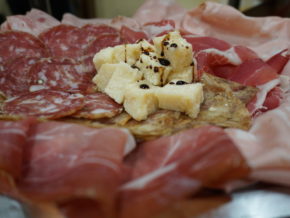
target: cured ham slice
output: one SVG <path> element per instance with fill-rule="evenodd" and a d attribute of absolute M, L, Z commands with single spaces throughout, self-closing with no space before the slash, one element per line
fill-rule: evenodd
<path fill-rule="evenodd" d="M 229 77 L 230 80 L 246 85 L 252 85 L 252 86 L 265 84 L 266 83 L 270 81 L 278 78 L 278 76 L 277 71 L 276 71 L 271 67 L 263 61 L 260 59 L 252 59 L 247 61 L 246 61 L 239 65 L 236 69 Z"/>
<path fill-rule="evenodd" d="M 212 37 L 205 37 L 207 36 L 202 37 L 194 35 L 184 35 L 186 36 L 182 36 L 192 45 L 193 52 L 197 52 L 202 50 L 209 49 L 213 48 L 216 49 L 223 51 L 227 50 L 231 48 L 231 45 L 228 43 L 222 40 L 217 39 Z"/>
<path fill-rule="evenodd" d="M 172 20 L 160 20 L 162 21 L 154 22 L 150 22 L 143 25 L 143 29 L 151 38 L 164 35 L 170 32 L 175 30 L 175 22 Z"/>
<path fill-rule="evenodd" d="M 147 23 L 154 22 L 158 22 L 165 19 L 174 20 L 177 24 L 176 26 L 179 30 L 181 20 L 182 20 L 185 13 L 186 13 L 186 9 L 178 5 L 175 1 L 171 0 L 167 1 L 161 0 L 147 0 L 136 12 L 133 17 L 136 20 L 142 25 Z"/>
<path fill-rule="evenodd" d="M 1 137 L 0 144 L 0 172 L 4 171 L 9 174 L 14 178 L 19 178 L 21 174 L 22 163 L 22 159 L 23 151 L 26 141 L 27 132 L 29 127 L 29 121 L 14 122 L 10 121 L 0 121 L 0 139 Z"/>
<path fill-rule="evenodd" d="M 282 50 L 290 46 L 289 39 L 289 22 L 285 19 L 277 17 L 255 18 L 247 17 L 237 10 L 229 6 L 211 2 L 206 2 L 198 7 L 189 11 L 184 17 L 182 21 L 181 27 L 187 31 L 199 35 L 203 35 L 217 37 L 233 44 L 248 46 L 259 54 L 259 56 L 266 60 L 277 52 L 277 50 Z"/>
<path fill-rule="evenodd" d="M 47 119 L 54 119 L 70 115 L 81 109 L 83 106 L 83 102 L 84 100 L 82 94 L 70 94 L 65 92 L 50 90 L 40 90 L 6 100 L 3 104 L 3 113 L 8 116 L 32 116 Z"/>
<path fill-rule="evenodd" d="M 46 57 L 48 56 L 48 52 L 45 47 L 43 43 L 38 39 L 32 35 L 28 33 L 22 32 L 15 32 L 9 31 L 11 32 L 0 32 L 0 70 L 4 70 L 4 68 L 3 64 L 8 62 L 15 58 L 24 56 L 27 57 Z"/>
<path fill-rule="evenodd" d="M 113 128 L 96 129 L 74 124 L 63 123 L 59 122 L 44 122 L 36 125 L 32 126 L 29 133 L 28 144 L 26 148 L 22 179 L 19 181 L 18 186 L 24 195 L 33 199 L 44 200 L 51 200 L 60 202 L 64 202 L 68 199 L 81 198 L 96 200 L 100 208 L 101 217 L 111 217 L 110 215 L 114 214 L 114 200 L 123 172 L 122 162 L 125 155 L 134 149 L 135 143 L 133 137 L 125 130 Z"/>
<path fill-rule="evenodd" d="M 8 16 L 6 21 L 1 25 L 1 30 L 4 31 L 10 30 L 27 32 L 28 33 L 33 34 L 37 36 L 45 30 L 52 27 L 60 24 L 60 22 L 56 19 L 44 12 L 40 10 L 36 9 L 33 9 L 27 13 L 25 14 L 27 15 L 20 15 Z"/>
<path fill-rule="evenodd" d="M 172 202 L 186 197 L 198 190 L 201 185 L 215 187 L 219 187 L 229 180 L 246 176 L 248 171 L 245 161 L 233 142 L 221 128 L 212 126 L 206 126 L 201 128 L 191 129 L 168 137 L 164 137 L 141 144 L 140 149 L 136 155 L 136 160 L 132 172 L 132 179 L 122 187 L 122 213 L 121 217 L 152 217 L 172 203 Z"/>
<path fill-rule="evenodd" d="M 290 56 L 289 49 L 286 49 L 278 53 L 272 57 L 268 60 L 267 59 L 267 64 L 273 68 L 274 69 L 275 69 L 278 74 L 280 74 L 287 63 L 290 59 Z"/>
<path fill-rule="evenodd" d="M 74 117 L 91 119 L 95 119 L 108 117 L 112 117 L 122 112 L 123 107 L 115 102 L 108 96 L 102 93 L 98 92 L 98 93 L 89 94 L 84 97 L 84 107 L 72 116 Z"/>
<path fill-rule="evenodd" d="M 284 100 L 285 102 L 275 109 L 267 112 L 257 118 L 256 119 L 250 131 L 248 132 L 235 129 L 230 129 L 226 130 L 229 136 L 235 141 L 236 145 L 244 155 L 249 165 L 253 170 L 251 176 L 255 180 L 271 182 L 278 184 L 290 185 L 290 162 L 289 155 L 290 148 L 289 133 L 290 129 L 289 125 L 290 115 L 290 100 L 288 93 Z"/>

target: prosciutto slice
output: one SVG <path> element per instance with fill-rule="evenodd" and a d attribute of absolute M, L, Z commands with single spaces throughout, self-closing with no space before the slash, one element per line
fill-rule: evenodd
<path fill-rule="evenodd" d="M 220 187 L 226 182 L 237 178 L 241 178 L 247 175 L 248 170 L 244 159 L 233 142 L 221 128 L 212 126 L 207 126 L 200 128 L 187 130 L 175 135 L 161 138 L 141 144 L 140 149 L 134 158 L 136 158 L 132 172 L 132 179 L 122 187 L 122 206 L 121 217 L 141 217 L 139 218 L 151 217 L 165 208 L 174 201 L 184 198 L 197 191 L 201 186 Z"/>
<path fill-rule="evenodd" d="M 60 22 L 56 19 L 44 12 L 40 10 L 36 9 L 32 9 L 32 10 L 26 13 L 26 15 L 16 15 L 7 17 L 6 21 L 1 25 L 1 29 L 0 30 L 5 31 L 9 30 L 20 31 L 26 32 L 34 35 L 37 36 L 45 30 L 60 24 Z"/>
<path fill-rule="evenodd" d="M 0 144 L 0 175 L 2 170 L 3 171 L 11 175 L 12 177 L 17 178 L 21 175 L 22 159 L 24 148 L 26 141 L 27 132 L 29 127 L 30 122 L 28 121 L 17 122 L 7 121 L 0 121 L 0 139 L 1 137 Z"/>
<path fill-rule="evenodd" d="M 45 200 L 62 201 L 66 199 L 81 198 L 88 198 L 97 200 L 101 208 L 102 217 L 106 217 L 113 213 L 115 195 L 123 173 L 122 166 L 122 161 L 125 155 L 131 151 L 135 145 L 134 140 L 127 131 L 119 129 L 95 129 L 74 124 L 70 124 L 57 122 L 45 122 L 32 126 L 29 132 L 28 144 L 25 151 L 23 170 L 23 174 L 18 184 L 19 188 L 24 195 L 28 196 L 32 199 Z"/>

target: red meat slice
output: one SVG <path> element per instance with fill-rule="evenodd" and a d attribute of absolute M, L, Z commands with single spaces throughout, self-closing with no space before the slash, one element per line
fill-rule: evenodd
<path fill-rule="evenodd" d="M 212 37 L 205 37 L 193 36 L 185 35 L 184 37 L 192 46 L 193 52 L 197 52 L 203 50 L 211 48 L 214 48 L 223 51 L 227 50 L 231 48 L 231 45 L 228 43 L 222 40 L 217 39 Z"/>
<path fill-rule="evenodd" d="M 29 93 L 16 97 L 6 100 L 3 104 L 3 110 L 4 114 L 10 115 L 21 116 L 33 116 L 41 118 L 50 119 L 54 119 L 70 115 L 81 109 L 83 106 L 83 96 L 79 94 L 71 94 L 64 92 L 60 91 L 48 90 L 41 90 Z"/>
<path fill-rule="evenodd" d="M 246 85 L 253 85 L 251 86 L 261 85 L 266 83 L 278 77 L 277 71 L 260 59 L 252 59 L 244 62 L 236 68 L 229 78 L 230 80 Z"/>
<path fill-rule="evenodd" d="M 72 116 L 77 117 L 91 119 L 95 119 L 107 117 L 112 117 L 122 112 L 123 107 L 115 102 L 115 101 L 105 94 L 99 92 L 97 93 L 89 94 L 84 97 L 84 107 Z"/>
<path fill-rule="evenodd" d="M 138 40 L 143 39 L 148 39 L 147 35 L 142 31 L 138 30 L 134 30 L 125 26 L 122 26 L 120 32 L 121 37 L 124 43 L 136 43 Z"/>
<path fill-rule="evenodd" d="M 47 29 L 60 24 L 60 22 L 59 21 L 48 14 L 40 10 L 37 9 L 33 9 L 30 11 L 25 15 L 18 15 L 8 16 L 6 21 L 1 25 L 1 30 L 4 31 L 10 30 L 27 32 L 28 33 L 33 34 L 37 36 L 42 32 Z"/>
<path fill-rule="evenodd" d="M 267 61 L 266 63 L 274 69 L 275 69 L 278 74 L 280 74 L 282 71 L 284 67 L 287 63 L 289 61 L 290 57 L 289 49 L 285 49 L 272 57 L 268 60 Z"/>
<path fill-rule="evenodd" d="M 0 139 L 1 137 L 0 144 L 0 172 L 4 171 L 9 174 L 15 178 L 19 178 L 21 174 L 23 150 L 26 142 L 26 137 L 30 122 L 28 121 L 21 121 L 17 122 L 7 121 L 0 121 Z"/>
<path fill-rule="evenodd" d="M 57 122 L 45 122 L 37 124 L 31 128 L 26 152 L 25 156 L 23 176 L 19 183 L 19 187 L 23 194 L 33 199 L 39 200 L 64 201 L 76 199 L 87 199 L 97 200 L 100 209 L 101 217 L 110 217 L 114 212 L 114 198 L 116 197 L 117 189 L 121 181 L 122 173 L 122 162 L 125 155 L 133 149 L 135 145 L 132 136 L 126 131 L 120 129 L 112 128 L 95 129 L 79 125 Z"/>
<path fill-rule="evenodd" d="M 91 74 L 95 74 L 96 72 L 93 62 L 93 59 L 94 55 L 102 49 L 109 47 L 112 47 L 123 43 L 122 39 L 121 39 L 119 34 L 114 34 L 116 33 L 112 34 L 102 34 L 93 41 L 90 44 L 84 52 L 84 64 L 91 70 L 89 71 L 93 73 Z"/>
<path fill-rule="evenodd" d="M 170 32 L 175 30 L 175 22 L 172 20 L 163 20 L 155 22 L 150 22 L 143 25 L 143 29 L 147 34 L 150 38 L 158 36 L 161 36 L 166 34 Z"/>
<path fill-rule="evenodd" d="M 39 58 L 30 57 L 30 58 L 23 57 L 19 57 L 17 58 L 12 60 L 5 64 L 5 69 L 0 75 L 0 89 L 4 94 L 7 97 L 11 97 L 21 95 L 25 93 L 29 92 L 29 89 L 32 79 L 29 74 L 29 72 L 31 68 L 39 59 Z"/>
<path fill-rule="evenodd" d="M 43 88 L 48 89 L 59 90 L 71 92 L 81 92 L 86 93 L 91 91 L 93 85 L 91 81 L 91 77 L 92 77 L 88 71 L 89 69 L 82 64 L 75 61 L 71 59 L 57 58 L 48 58 L 46 59 L 42 59 L 37 62 L 30 70 L 29 75 L 31 82 L 30 84 L 32 89 L 36 88 L 43 89 Z"/>
<path fill-rule="evenodd" d="M 82 32 L 81 29 L 73 26 L 61 24 L 50 29 L 40 35 L 40 39 L 43 40 L 44 44 L 49 48 L 52 55 L 53 56 L 57 57 L 74 58 L 78 58 L 82 56 L 82 52 L 87 46 L 87 41 L 86 32 Z"/>
<path fill-rule="evenodd" d="M 179 200 L 184 198 L 195 192 L 201 185 L 213 187 L 220 187 L 226 182 L 234 179 L 246 177 L 248 169 L 242 156 L 233 142 L 221 128 L 213 126 L 206 126 L 200 128 L 187 130 L 175 135 L 161 138 L 141 144 L 139 152 L 136 155 L 136 161 L 133 166 L 132 180 L 123 186 L 121 198 L 122 207 L 121 214 L 121 218 L 134 217 L 143 218 L 152 217 L 162 210 L 171 205 L 173 201 Z"/>
<path fill-rule="evenodd" d="M 8 61 L 12 59 L 14 59 L 18 57 L 46 57 L 48 56 L 48 52 L 43 43 L 31 34 L 23 32 L 14 32 L 10 31 L 8 32 L 4 32 L 0 33 L 0 70 L 4 70 L 4 66 L 3 65 Z"/>

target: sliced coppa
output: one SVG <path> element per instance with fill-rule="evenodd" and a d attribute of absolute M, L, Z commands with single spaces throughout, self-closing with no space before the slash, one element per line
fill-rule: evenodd
<path fill-rule="evenodd" d="M 36 117 L 44 119 L 54 119 L 70 115 L 81 109 L 83 106 L 84 101 L 83 99 L 83 95 L 79 94 L 70 94 L 65 92 L 52 90 L 40 90 L 34 92 L 28 93 L 21 96 L 12 98 L 7 100 L 3 103 L 3 111 L 5 115 L 10 116 L 27 116 Z"/>
<path fill-rule="evenodd" d="M 29 33 L 12 31 L 7 31 L 9 32 L 4 32 L 0 33 L 0 71 L 2 67 L 3 69 L 3 64 L 7 62 L 8 60 L 23 56 L 26 57 L 46 57 L 49 55 L 48 51 L 42 42 L 38 39 Z"/>
<path fill-rule="evenodd" d="M 116 103 L 115 101 L 105 94 L 99 92 L 97 93 L 89 94 L 84 97 L 84 107 L 72 116 L 74 117 L 91 119 L 95 119 L 108 117 L 112 117 L 122 112 L 122 106 Z"/>
<path fill-rule="evenodd" d="M 88 75 L 87 68 L 82 65 L 82 64 L 75 61 L 71 59 L 59 58 L 47 58 L 39 60 L 31 69 L 29 73 L 29 77 L 31 81 L 30 84 L 33 92 L 35 88 L 44 89 L 49 89 L 66 91 L 71 92 L 88 92 L 91 88 L 92 83 L 91 82 L 90 75 Z"/>
<path fill-rule="evenodd" d="M 0 90 L 7 98 L 17 96 L 29 92 L 29 88 L 31 83 L 32 78 L 29 74 L 31 68 L 39 59 L 40 58 L 30 57 L 19 57 L 7 62 L 5 65 L 5 69 L 0 75 Z"/>

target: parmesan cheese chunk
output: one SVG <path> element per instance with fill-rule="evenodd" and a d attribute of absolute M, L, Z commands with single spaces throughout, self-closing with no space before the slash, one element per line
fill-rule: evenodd
<path fill-rule="evenodd" d="M 155 91 L 157 87 L 152 86 L 151 84 L 145 81 L 140 81 L 140 82 L 128 85 L 124 96 L 124 108 L 135 120 L 139 121 L 147 119 L 147 117 L 158 109 L 158 101 L 156 96 L 155 95 Z"/>
<path fill-rule="evenodd" d="M 139 70 L 135 69 L 134 69 L 129 65 L 123 62 L 124 63 L 112 64 L 106 64 L 101 67 L 99 73 L 95 76 L 93 80 L 97 85 L 97 87 L 99 90 L 104 92 L 112 98 L 118 103 L 123 103 L 124 97 L 124 93 L 126 88 L 129 84 L 134 83 L 142 78 L 142 74 Z"/>
<path fill-rule="evenodd" d="M 200 105 L 203 100 L 203 87 L 201 83 L 187 84 L 182 84 L 178 85 L 180 80 L 171 81 L 171 82 L 162 88 L 156 89 L 155 94 L 158 99 L 159 108 L 177 111 L 184 112 L 192 118 L 196 118 L 198 114 L 200 109 Z M 183 82 L 185 81 L 180 81 Z"/>

